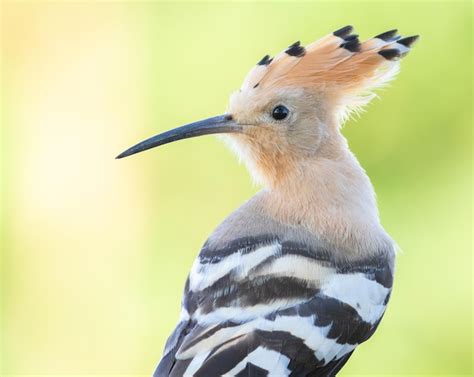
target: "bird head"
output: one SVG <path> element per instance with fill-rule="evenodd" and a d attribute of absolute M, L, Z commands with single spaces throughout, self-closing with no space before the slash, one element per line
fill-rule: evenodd
<path fill-rule="evenodd" d="M 352 27 L 346 26 L 304 47 L 298 41 L 273 58 L 265 55 L 247 75 L 240 89 L 231 95 L 226 114 L 206 119 L 177 128 L 152 137 L 128 149 L 116 158 L 122 158 L 151 148 L 178 140 L 208 134 L 225 134 L 225 138 L 247 165 L 256 180 L 271 187 L 290 175 L 304 168 L 307 163 L 315 160 L 336 158 L 346 147 L 346 143 L 340 132 L 340 126 L 351 112 L 359 110 L 376 95 L 372 91 L 390 81 L 398 73 L 399 59 L 406 55 L 417 36 L 402 38 L 395 29 L 378 35 L 364 42 L 360 42 Z"/>

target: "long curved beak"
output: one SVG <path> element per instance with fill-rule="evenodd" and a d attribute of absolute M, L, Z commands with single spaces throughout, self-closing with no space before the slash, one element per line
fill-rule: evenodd
<path fill-rule="evenodd" d="M 233 120 L 231 115 L 221 115 L 202 120 L 173 129 L 147 139 L 135 145 L 121 153 L 115 158 L 120 159 L 143 151 L 162 145 L 183 139 L 195 137 L 203 135 L 223 133 L 234 133 L 242 132 L 242 127 Z"/>

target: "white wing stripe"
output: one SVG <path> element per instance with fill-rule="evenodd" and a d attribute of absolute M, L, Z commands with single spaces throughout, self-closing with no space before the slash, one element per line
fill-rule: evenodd
<path fill-rule="evenodd" d="M 240 306 L 220 307 L 209 313 L 203 314 L 200 309 L 194 313 L 193 317 L 199 324 L 204 326 L 217 323 L 224 322 L 230 320 L 236 322 L 246 322 L 261 317 L 263 317 L 274 312 L 288 308 L 301 303 L 301 298 L 294 298 L 292 299 L 284 299 L 276 300 L 272 302 L 263 304 L 259 304 L 252 306 Z"/>
<path fill-rule="evenodd" d="M 292 372 L 287 367 L 290 361 L 290 359 L 276 351 L 267 349 L 263 347 L 259 347 L 247 355 L 244 359 L 224 376 L 234 376 L 245 368 L 248 362 L 256 366 L 264 369 L 268 371 L 268 377 L 276 377 L 287 376 Z"/>
<path fill-rule="evenodd" d="M 278 276 L 293 277 L 308 281 L 315 285 L 319 285 L 330 275 L 335 273 L 335 268 L 323 266 L 320 261 L 308 257 L 297 255 L 293 255 L 289 254 L 276 259 L 271 263 L 256 272 L 252 277 L 269 275 L 267 276 Z"/>
<path fill-rule="evenodd" d="M 193 291 L 199 291 L 211 285 L 234 269 L 237 277 L 244 277 L 248 274 L 249 270 L 261 263 L 265 259 L 281 251 L 281 243 L 275 243 L 273 244 L 261 247 L 247 254 L 243 254 L 239 251 L 223 258 L 222 260 L 216 263 L 210 263 L 202 264 L 199 258 L 196 259 L 193 265 L 190 275 L 190 289 Z"/>
<path fill-rule="evenodd" d="M 326 296 L 331 297 L 347 304 L 354 308 L 365 322 L 373 324 L 379 320 L 385 308 L 384 301 L 391 289 L 385 287 L 373 280 L 369 279 L 362 273 L 354 274 L 338 274 L 333 276 L 327 283 L 322 286 L 321 292 Z"/>
<path fill-rule="evenodd" d="M 200 368 L 211 351 L 207 351 L 209 352 L 202 353 L 195 356 L 184 373 L 184 376 L 193 376 L 198 369 Z"/>
<path fill-rule="evenodd" d="M 320 360 L 331 361 L 336 354 L 338 359 L 356 347 L 357 344 L 343 344 L 337 343 L 336 339 L 327 338 L 331 325 L 324 327 L 314 326 L 314 317 L 285 316 L 281 316 L 272 321 L 264 319 L 259 319 L 249 322 L 237 327 L 225 328 L 217 331 L 213 334 L 185 351 L 177 354 L 177 359 L 185 359 L 191 357 L 195 357 L 202 351 L 214 348 L 225 341 L 238 336 L 250 333 L 255 330 L 272 331 L 285 331 L 298 338 L 302 339 L 307 346 L 314 351 L 315 356 Z"/>

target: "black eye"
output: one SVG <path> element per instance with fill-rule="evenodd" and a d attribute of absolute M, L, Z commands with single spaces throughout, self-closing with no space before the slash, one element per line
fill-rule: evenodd
<path fill-rule="evenodd" d="M 282 105 L 278 105 L 273 109 L 272 116 L 275 120 L 282 120 L 286 118 L 288 116 L 289 112 L 288 108 Z"/>

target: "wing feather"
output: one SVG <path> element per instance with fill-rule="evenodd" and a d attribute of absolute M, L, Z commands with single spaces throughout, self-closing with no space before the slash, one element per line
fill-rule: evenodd
<path fill-rule="evenodd" d="M 186 285 L 183 306 L 182 320 L 168 341 L 163 357 L 154 376 L 226 376 L 258 375 L 327 376 L 337 372 L 345 363 L 357 345 L 368 339 L 372 335 L 379 323 L 389 296 L 392 283 L 392 268 L 386 252 L 365 260 L 345 262 L 331 260 L 332 253 L 324 247 L 316 248 L 274 236 L 264 235 L 237 240 L 223 250 L 203 248 Z"/>

